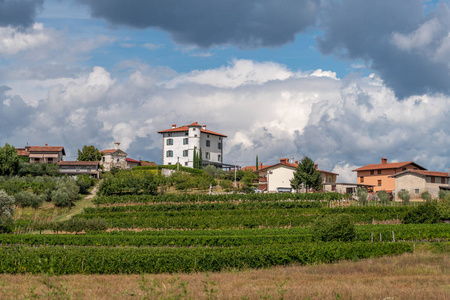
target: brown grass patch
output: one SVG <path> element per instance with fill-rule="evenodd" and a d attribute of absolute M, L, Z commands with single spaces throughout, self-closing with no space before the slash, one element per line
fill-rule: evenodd
<path fill-rule="evenodd" d="M 425 252 L 394 257 L 387 257 L 355 261 L 348 261 L 326 265 L 277 267 L 260 270 L 231 271 L 218 273 L 174 274 L 120 275 L 74 275 L 60 276 L 28 275 L 0 275 L 0 299 L 24 299 L 28 298 L 67 299 L 180 299 L 188 298 L 197 299 L 359 299 L 450 299 L 450 258 L 448 254 Z"/>

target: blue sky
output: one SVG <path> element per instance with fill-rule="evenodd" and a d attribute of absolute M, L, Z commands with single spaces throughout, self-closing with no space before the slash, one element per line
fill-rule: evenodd
<path fill-rule="evenodd" d="M 118 140 L 131 157 L 161 162 L 160 138 L 156 132 L 175 124 L 184 125 L 196 121 L 208 125 L 209 129 L 229 135 L 224 150 L 225 163 L 236 160 L 243 166 L 253 164 L 256 154 L 263 163 L 273 163 L 284 157 L 300 159 L 305 155 L 312 157 L 322 169 L 339 172 L 343 181 L 356 181 L 352 169 L 365 164 L 378 162 L 381 157 L 388 157 L 389 161 L 415 161 L 431 170 L 444 171 L 450 166 L 450 143 L 450 12 L 447 1 L 400 0 L 396 1 L 325 0 L 209 1 L 145 0 L 2 0 L 0 6 L 0 141 L 22 147 L 25 143 L 40 145 L 46 143 L 66 146 L 67 160 L 76 159 L 76 150 L 89 143 L 104 150 Z"/>

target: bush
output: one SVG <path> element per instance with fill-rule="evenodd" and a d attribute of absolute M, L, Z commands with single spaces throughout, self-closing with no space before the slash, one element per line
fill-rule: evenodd
<path fill-rule="evenodd" d="M 361 187 L 358 187 L 357 190 L 357 196 L 359 200 L 359 202 L 363 205 L 367 205 L 368 201 L 368 193 L 366 189 Z"/>
<path fill-rule="evenodd" d="M 408 204 L 410 200 L 410 196 L 409 192 L 405 190 L 402 190 L 398 192 L 398 197 L 402 200 L 403 204 Z"/>
<path fill-rule="evenodd" d="M 232 181 L 230 180 L 224 179 L 222 180 L 221 180 L 219 184 L 223 190 L 228 191 L 230 190 L 228 189 L 230 189 L 232 185 Z"/>
<path fill-rule="evenodd" d="M 5 191 L 1 190 L 0 191 L 0 232 L 11 232 L 13 227 L 13 215 L 15 211 L 14 209 L 15 199 L 13 196 L 9 196 Z"/>
<path fill-rule="evenodd" d="M 22 192 L 17 193 L 14 195 L 16 202 L 15 202 L 17 206 L 24 207 L 32 207 L 36 209 L 42 206 L 43 202 L 45 198 L 45 195 L 43 195 L 39 196 L 32 193 L 26 191 L 22 191 Z"/>
<path fill-rule="evenodd" d="M 428 202 L 432 200 L 432 198 L 431 194 L 427 191 L 426 191 L 422 193 L 421 196 L 422 199 Z"/>
<path fill-rule="evenodd" d="M 79 190 L 81 194 L 87 194 L 90 187 L 94 185 L 95 183 L 94 179 L 90 176 L 86 174 L 82 174 L 84 175 L 79 175 L 77 178 L 76 183 L 79 187 Z"/>
<path fill-rule="evenodd" d="M 428 202 L 415 208 L 407 213 L 401 223 L 408 224 L 419 224 L 423 223 L 430 224 L 439 223 L 441 219 L 441 216 L 438 208 L 437 203 Z"/>
<path fill-rule="evenodd" d="M 450 192 L 444 190 L 440 190 L 439 193 L 439 199 L 446 199 L 447 196 L 450 201 Z"/>
<path fill-rule="evenodd" d="M 333 241 L 344 241 L 346 242 L 355 240 L 356 235 L 356 231 L 355 226 L 353 220 L 351 216 L 347 214 L 339 214 L 337 215 L 329 215 L 321 218 L 316 221 L 313 225 L 311 229 L 313 234 L 313 238 L 317 241 L 322 241 L 326 242 Z"/>
<path fill-rule="evenodd" d="M 385 205 L 389 202 L 390 198 L 390 195 L 384 190 L 377 192 L 377 194 L 379 199 L 381 203 Z"/>
<path fill-rule="evenodd" d="M 51 195 L 51 199 L 55 206 L 62 207 L 64 207 L 71 206 L 72 202 L 71 198 L 70 198 L 69 194 L 62 190 L 58 190 L 60 189 L 53 191 Z"/>

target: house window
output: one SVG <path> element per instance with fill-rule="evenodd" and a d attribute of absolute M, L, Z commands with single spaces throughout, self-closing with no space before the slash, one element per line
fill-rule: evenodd
<path fill-rule="evenodd" d="M 210 159 L 210 152 L 206 152 L 205 154 L 205 158 L 208 159 Z"/>
<path fill-rule="evenodd" d="M 197 137 L 197 134 L 195 134 L 194 137 Z"/>
<path fill-rule="evenodd" d="M 168 136 L 171 137 L 172 135 L 172 133 L 168 133 Z"/>
<path fill-rule="evenodd" d="M 331 183 L 331 178 L 328 178 L 328 182 Z"/>
<path fill-rule="evenodd" d="M 403 167 L 402 170 L 403 171 L 405 171 L 407 169 Z"/>
<path fill-rule="evenodd" d="M 185 166 L 188 166 L 188 162 L 185 162 Z"/>
<path fill-rule="evenodd" d="M 435 183 L 435 177 L 433 176 L 431 176 L 431 183 Z"/>
<path fill-rule="evenodd" d="M 185 136 L 188 136 L 188 132 L 185 132 Z"/>
<path fill-rule="evenodd" d="M 378 186 L 381 186 L 382 184 L 382 180 L 378 180 Z"/>
<path fill-rule="evenodd" d="M 210 140 L 206 140 L 206 147 L 210 147 Z"/>
<path fill-rule="evenodd" d="M 118 157 L 117 162 L 119 162 L 119 158 Z"/>
<path fill-rule="evenodd" d="M 53 158 L 49 158 L 47 159 L 48 163 L 52 163 L 53 162 Z"/>
<path fill-rule="evenodd" d="M 102 161 L 105 162 L 105 157 L 102 157 Z"/>
<path fill-rule="evenodd" d="M 166 150 L 166 157 L 173 157 L 173 151 L 172 150 L 168 150 L 167 152 Z"/>
<path fill-rule="evenodd" d="M 221 162 L 222 162 L 222 158 L 220 154 L 218 156 L 218 161 Z"/>
<path fill-rule="evenodd" d="M 419 194 L 419 189 L 415 189 L 415 194 Z"/>
<path fill-rule="evenodd" d="M 196 131 L 196 128 L 193 128 L 193 131 Z"/>
<path fill-rule="evenodd" d="M 188 138 L 184 138 L 183 141 L 183 145 L 188 145 L 189 141 Z"/>
<path fill-rule="evenodd" d="M 379 170 L 377 172 L 379 176 L 381 174 L 381 170 Z"/>
<path fill-rule="evenodd" d="M 360 183 L 364 183 L 364 178 L 362 175 L 360 178 Z"/>
<path fill-rule="evenodd" d="M 220 141 L 218 144 L 218 149 L 222 149 L 222 144 Z"/>
<path fill-rule="evenodd" d="M 445 177 L 441 177 L 441 184 L 445 184 Z"/>
<path fill-rule="evenodd" d="M 173 139 L 167 139 L 166 141 L 166 145 L 173 145 Z"/>
<path fill-rule="evenodd" d="M 374 175 L 374 170 L 372 170 L 371 172 L 370 170 L 370 175 Z"/>
<path fill-rule="evenodd" d="M 207 138 L 209 138 L 209 134 L 207 134 Z"/>
<path fill-rule="evenodd" d="M 188 155 L 188 150 L 183 150 L 183 157 L 187 157 Z"/>

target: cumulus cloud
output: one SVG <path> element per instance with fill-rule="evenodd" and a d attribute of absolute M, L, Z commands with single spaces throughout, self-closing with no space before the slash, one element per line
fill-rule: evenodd
<path fill-rule="evenodd" d="M 5 27 L 9 26 L 16 27 L 20 27 L 25 28 L 31 26 L 34 22 L 35 16 L 38 9 L 42 8 L 44 0 L 0 0 L 0 26 Z"/>
<path fill-rule="evenodd" d="M 0 27 L 0 55 L 12 55 L 22 51 L 31 50 L 41 47 L 48 44 L 51 40 L 53 31 L 51 30 L 46 30 L 42 23 L 36 23 L 29 29 L 24 31 L 16 29 L 10 26 L 6 27 Z"/>
<path fill-rule="evenodd" d="M 167 31 L 177 43 L 186 44 L 193 44 L 205 48 L 217 45 L 230 44 L 245 48 L 263 46 L 267 47 L 280 46 L 294 40 L 296 34 L 315 23 L 319 7 L 319 0 L 271 0 L 267 1 L 249 0 L 245 1 L 237 0 L 224 1 L 220 0 L 201 0 L 185 1 L 169 0 L 161 1 L 155 0 L 126 2 L 119 0 L 76 0 L 79 2 L 88 5 L 91 11 L 91 15 L 96 18 L 102 18 L 115 25 L 123 25 L 138 28 L 157 28 Z"/>
<path fill-rule="evenodd" d="M 325 54 L 332 54 L 351 60 L 364 60 L 369 63 L 371 67 L 379 73 L 387 86 L 393 89 L 397 96 L 401 98 L 428 93 L 450 93 L 450 70 L 448 60 L 450 54 L 448 36 L 450 29 L 450 14 L 447 4 L 441 2 L 436 8 L 425 11 L 427 4 L 420 0 L 410 0 L 392 1 L 386 0 L 376 1 L 343 0 L 326 2 L 322 16 L 321 23 L 323 35 L 317 38 L 320 51 Z"/>
<path fill-rule="evenodd" d="M 450 98 L 442 95 L 409 97 L 399 102 L 392 90 L 378 77 L 373 75 L 365 77 L 353 75 L 340 80 L 330 76 L 319 77 L 312 74 L 334 74 L 328 71 L 294 72 L 279 64 L 235 60 L 228 65 L 215 69 L 179 74 L 170 69 L 163 72 L 150 66 L 128 63 L 135 67 L 126 80 L 117 80 L 111 71 L 97 66 L 71 82 L 56 85 L 49 89 L 48 96 L 33 107 L 28 106 L 16 95 L 18 91 L 3 87 L 0 105 L 0 121 L 11 113 L 10 105 L 18 105 L 13 109 L 22 113 L 13 115 L 8 119 L 9 129 L 1 132 L 0 143 L 8 142 L 19 146 L 27 142 L 31 144 L 63 144 L 71 160 L 76 158 L 76 150 L 88 143 L 103 149 L 112 147 L 113 142 L 118 141 L 131 158 L 161 162 L 161 138 L 157 131 L 170 128 L 173 123 L 184 125 L 196 121 L 207 125 L 208 129 L 228 135 L 224 145 L 224 159 L 227 164 L 253 165 L 256 154 L 264 164 L 274 163 L 285 157 L 300 160 L 305 154 L 316 161 L 322 169 L 339 173 L 341 181 L 354 181 L 355 176 L 350 170 L 362 165 L 378 162 L 382 156 L 392 161 L 406 161 L 413 160 L 431 170 L 445 170 L 450 162 Z M 203 74 L 213 74 L 219 78 L 227 78 L 240 63 L 246 65 L 242 76 L 228 84 L 215 85 L 205 80 L 192 80 L 192 78 L 204 78 Z M 267 71 L 287 75 L 279 78 L 267 77 Z M 251 78 L 264 78 L 256 84 L 244 74 L 252 74 Z M 168 86 L 174 80 L 178 84 Z"/>

